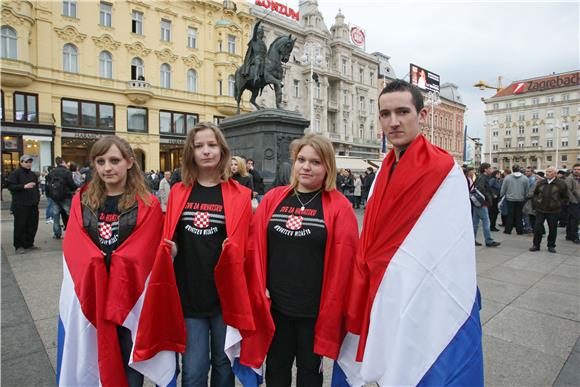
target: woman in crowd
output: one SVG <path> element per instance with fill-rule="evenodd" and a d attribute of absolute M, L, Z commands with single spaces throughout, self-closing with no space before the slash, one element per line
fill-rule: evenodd
<path fill-rule="evenodd" d="M 266 358 L 266 385 L 280 387 L 290 386 L 292 367 L 295 358 L 297 369 L 297 386 L 317 387 L 322 385 L 321 360 L 323 355 L 336 360 L 345 333 L 342 312 L 348 278 L 353 264 L 358 241 L 358 227 L 352 205 L 336 188 L 336 170 L 333 146 L 329 140 L 319 135 L 309 134 L 298 141 L 293 155 L 292 180 L 289 186 L 276 187 L 268 192 L 258 208 L 253 220 L 247 257 L 249 270 L 256 275 L 262 294 L 252 295 L 252 301 L 260 307 L 271 305 L 271 320 L 255 322 L 266 326 L 258 328 L 272 339 Z M 275 333 L 271 336 L 275 324 Z"/>
<path fill-rule="evenodd" d="M 73 179 L 74 182 L 77 187 L 81 187 L 82 186 L 84 182 L 81 174 L 78 170 L 77 165 L 73 162 L 69 162 L 69 163 L 68 167 L 71 172 Z"/>
<path fill-rule="evenodd" d="M 359 209 L 361 204 L 362 186 L 362 176 L 358 175 L 355 175 L 354 180 L 354 207 L 358 209 Z"/>
<path fill-rule="evenodd" d="M 174 270 L 186 328 L 186 349 L 182 356 L 182 386 L 206 386 L 211 364 L 211 386 L 234 386 L 234 378 L 230 363 L 224 351 L 226 325 L 237 329 L 241 332 L 255 329 L 244 272 L 244 254 L 252 213 L 250 201 L 251 191 L 230 179 L 230 150 L 220 129 L 212 123 L 200 123 L 189 131 L 184 148 L 182 165 L 180 170 L 181 181 L 173 186 L 170 192 L 163 235 L 174 259 Z"/>
<path fill-rule="evenodd" d="M 246 165 L 244 159 L 238 156 L 232 156 L 231 161 L 231 172 L 232 178 L 238 182 L 242 185 L 248 188 L 253 192 L 253 181 L 252 177 L 248 171 L 247 172 Z"/>
<path fill-rule="evenodd" d="M 143 386 L 143 375 L 128 366 L 133 344 L 137 323 L 133 315 L 134 306 L 138 303 L 155 259 L 156 249 L 151 247 L 161 244 L 162 221 L 163 216 L 157 199 L 149 193 L 133 151 L 127 141 L 116 136 L 104 136 L 92 146 L 89 157 L 96 171 L 93 178 L 73 199 L 66 235 L 63 242 L 64 276 L 60 304 L 61 323 L 66 339 L 63 346 L 59 346 L 59 385 L 118 385 Z M 80 300 L 83 312 L 74 312 Z M 96 375 L 97 361 L 98 352 L 98 372 Z M 91 328 L 97 331 L 91 335 Z"/>

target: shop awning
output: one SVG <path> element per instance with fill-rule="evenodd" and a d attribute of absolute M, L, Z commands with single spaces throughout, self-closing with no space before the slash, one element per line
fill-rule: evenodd
<path fill-rule="evenodd" d="M 352 171 L 361 172 L 365 170 L 370 166 L 364 159 L 341 156 L 335 156 L 337 169 L 349 169 Z"/>

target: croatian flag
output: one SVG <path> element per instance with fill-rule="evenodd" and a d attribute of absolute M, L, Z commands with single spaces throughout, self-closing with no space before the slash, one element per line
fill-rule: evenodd
<path fill-rule="evenodd" d="M 364 223 L 347 313 L 348 334 L 344 341 L 333 374 L 332 386 L 361 386 L 369 382 L 376 382 L 381 386 L 441 386 L 445 385 L 468 386 L 483 386 L 482 334 L 479 314 L 480 304 L 476 282 L 475 249 L 470 207 L 465 179 L 461 170 L 446 152 L 434 146 L 421 135 L 409 146 L 393 170 L 394 158 L 393 150 L 386 158 L 373 187 Z"/>
<path fill-rule="evenodd" d="M 183 318 L 179 321 L 179 313 L 173 313 L 172 309 L 181 310 L 178 298 L 176 303 L 170 295 L 174 290 L 171 284 L 173 271 L 170 259 L 167 263 L 164 248 L 157 249 L 150 246 L 159 246 L 163 216 L 158 203 L 148 207 L 139 199 L 137 223 L 131 234 L 112 255 L 110 269 L 107 273 L 103 255 L 84 229 L 79 194 L 73 199 L 67 232 L 63 245 L 63 279 L 59 307 L 57 362 L 57 386 L 127 386 L 127 379 L 119 344 L 117 326 L 123 326 L 131 332 L 133 345 L 128 366 L 132 367 L 159 385 L 175 384 L 176 352 L 183 352 L 185 346 Z"/>
<path fill-rule="evenodd" d="M 242 336 L 237 328 L 235 328 L 228 325 L 226 332 L 225 348 L 224 349 L 227 356 L 231 363 L 232 371 L 236 377 L 244 387 L 257 387 L 263 383 L 263 367 L 257 368 L 253 368 L 240 363 L 241 347 Z"/>

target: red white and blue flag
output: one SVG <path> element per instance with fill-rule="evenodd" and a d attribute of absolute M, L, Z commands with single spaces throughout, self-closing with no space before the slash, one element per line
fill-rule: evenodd
<path fill-rule="evenodd" d="M 92 241 L 83 226 L 80 198 L 78 193 L 73 200 L 66 236 L 63 245 L 63 281 L 60 295 L 57 359 L 57 386 L 127 386 L 127 380 L 117 335 L 117 326 L 123 326 L 130 330 L 134 344 L 132 350 L 129 365 L 159 385 L 165 386 L 175 382 L 176 352 L 183 352 L 185 348 L 185 328 L 182 320 L 178 319 L 181 309 L 178 298 L 167 296 L 177 292 L 171 260 L 164 246 L 159 247 L 163 216 L 156 198 L 152 197 L 153 205 L 148 206 L 138 199 L 138 216 L 137 223 L 131 234 L 112 255 L 109 273 L 106 268 L 102 252 Z"/>
<path fill-rule="evenodd" d="M 480 305 L 476 281 L 475 252 L 470 203 L 463 173 L 447 152 L 432 145 L 420 134 L 407 149 L 393 170 L 394 154 L 392 150 L 385 159 L 372 190 L 365 216 L 355 271 L 353 275 L 349 303 L 346 313 L 349 332 L 343 343 L 333 376 L 333 386 L 359 386 L 375 381 L 381 386 L 393 386 L 430 385 L 483 386 L 482 332 L 479 315 Z"/>

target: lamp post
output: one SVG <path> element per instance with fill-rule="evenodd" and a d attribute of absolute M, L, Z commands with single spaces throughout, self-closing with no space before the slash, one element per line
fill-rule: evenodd
<path fill-rule="evenodd" d="M 427 103 L 431 105 L 431 120 L 430 135 L 430 139 L 431 143 L 434 143 L 434 110 L 436 106 L 440 104 L 440 102 L 439 93 L 431 91 L 428 94 Z"/>
<path fill-rule="evenodd" d="M 472 86 L 479 88 L 480 90 L 491 89 L 498 91 L 502 90 L 502 76 L 498 76 L 497 81 L 497 86 L 493 86 L 486 83 L 482 80 Z M 498 121 L 494 120 L 492 123 L 493 126 L 489 128 L 489 144 L 488 142 L 489 150 L 488 149 L 489 156 L 489 164 L 492 165 L 492 130 L 498 128 Z M 482 96 L 481 100 L 485 103 L 485 100 Z"/>
<path fill-rule="evenodd" d="M 314 64 L 318 65 L 322 62 L 322 57 L 318 54 L 317 56 L 316 53 L 320 51 L 321 47 L 320 43 L 314 42 L 307 42 L 304 46 L 304 53 L 300 59 L 301 63 L 304 65 L 310 65 L 310 127 L 310 131 L 313 131 L 314 121 L 314 81 L 313 77 L 314 73 Z"/>

